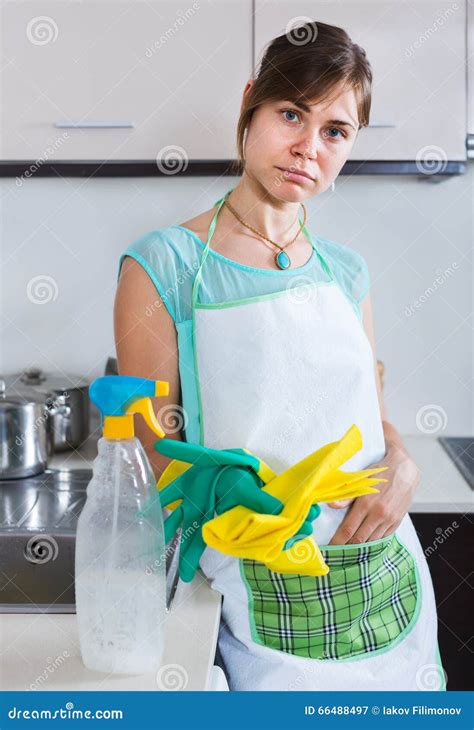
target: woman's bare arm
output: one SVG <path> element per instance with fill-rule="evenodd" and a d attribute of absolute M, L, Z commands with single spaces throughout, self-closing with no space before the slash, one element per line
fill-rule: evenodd
<path fill-rule="evenodd" d="M 177 336 L 175 325 L 146 271 L 132 257 L 126 257 L 123 262 L 114 305 L 114 329 L 118 368 L 119 374 L 169 381 L 169 396 L 152 399 L 153 407 L 167 438 L 183 440 L 181 432 L 167 433 L 159 413 L 166 407 L 167 421 L 170 422 L 170 411 L 180 403 L 180 383 L 179 378 Z M 171 460 L 154 450 L 153 446 L 158 438 L 148 427 L 141 416 L 135 416 L 135 432 L 144 447 L 157 479 Z"/>

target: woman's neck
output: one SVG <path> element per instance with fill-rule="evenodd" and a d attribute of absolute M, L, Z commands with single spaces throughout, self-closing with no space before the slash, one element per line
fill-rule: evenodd
<path fill-rule="evenodd" d="M 228 200 L 239 216 L 246 224 L 251 226 L 275 242 L 284 245 L 297 233 L 301 226 L 298 218 L 302 219 L 303 211 L 299 202 L 289 202 L 279 200 L 272 196 L 245 173 L 237 186 L 229 195 Z M 224 205 L 221 212 L 234 219 L 234 224 L 241 232 L 253 235 L 251 231 L 240 223 L 230 210 Z"/>

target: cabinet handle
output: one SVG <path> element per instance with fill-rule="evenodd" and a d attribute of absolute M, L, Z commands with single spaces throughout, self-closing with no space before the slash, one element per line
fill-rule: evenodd
<path fill-rule="evenodd" d="M 53 124 L 57 128 L 135 128 L 135 122 L 120 121 L 58 121 Z"/>
<path fill-rule="evenodd" d="M 376 123 L 369 123 L 368 127 L 371 128 L 394 128 L 398 125 L 391 123 L 382 123 L 384 122 L 379 123 L 375 122 Z"/>

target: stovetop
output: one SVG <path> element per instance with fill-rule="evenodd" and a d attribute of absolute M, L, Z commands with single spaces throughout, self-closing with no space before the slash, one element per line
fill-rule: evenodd
<path fill-rule="evenodd" d="M 474 490 L 474 437 L 439 437 L 439 441 L 454 463 L 472 490 Z"/>

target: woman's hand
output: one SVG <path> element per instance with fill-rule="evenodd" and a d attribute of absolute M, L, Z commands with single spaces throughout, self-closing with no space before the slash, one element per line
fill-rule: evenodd
<path fill-rule="evenodd" d="M 385 466 L 389 468 L 382 475 L 387 481 L 376 486 L 380 494 L 365 495 L 352 500 L 329 503 L 329 507 L 342 508 L 353 502 L 351 506 L 332 538 L 330 544 L 347 544 L 373 541 L 393 533 L 397 528 L 408 510 L 421 477 L 419 469 L 407 452 L 399 435 L 394 427 L 384 420 L 384 428 L 386 447 L 386 455 L 382 461 L 369 466 Z"/>

